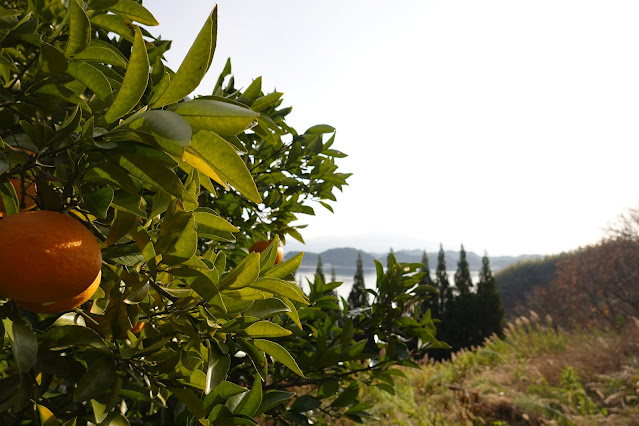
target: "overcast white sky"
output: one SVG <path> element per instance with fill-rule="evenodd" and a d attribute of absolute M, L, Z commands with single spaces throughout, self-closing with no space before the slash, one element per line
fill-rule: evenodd
<path fill-rule="evenodd" d="M 262 76 L 264 87 L 284 92 L 285 103 L 294 107 L 289 124 L 302 131 L 314 124 L 327 123 L 337 128 L 336 148 L 350 155 L 339 163 L 343 171 L 354 173 L 347 188 L 334 205 L 335 215 L 318 207 L 316 217 L 304 217 L 306 248 L 289 241 L 288 250 L 320 251 L 327 248 L 350 246 L 372 251 L 424 248 L 434 252 L 442 242 L 446 249 L 457 250 L 462 242 L 468 250 L 492 254 L 549 254 L 596 242 L 605 228 L 623 209 L 639 205 L 639 1 L 542 0 L 530 1 L 506 0 L 406 0 L 394 2 L 347 0 L 219 0 L 218 48 L 210 73 L 195 93 L 209 94 L 227 57 L 231 57 L 236 81 L 245 88 L 256 76 Z M 149 30 L 175 42 L 167 57 L 170 66 L 176 70 L 215 3 L 197 0 L 152 0 L 145 3 L 161 24 Z"/>

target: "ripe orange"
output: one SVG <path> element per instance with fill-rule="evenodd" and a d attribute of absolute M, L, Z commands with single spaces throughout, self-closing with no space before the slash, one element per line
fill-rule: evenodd
<path fill-rule="evenodd" d="M 0 221 L 0 296 L 14 299 L 18 301 L 40 303 L 65 301 L 79 296 L 92 287 L 98 288 L 95 282 L 100 273 L 101 263 L 101 253 L 100 248 L 93 234 L 77 221 L 66 215 L 50 211 L 19 212 Z"/>
<path fill-rule="evenodd" d="M 24 205 L 20 205 L 20 211 L 25 211 L 33 209 L 36 205 L 35 199 L 36 193 L 36 187 L 35 183 L 30 181 L 25 182 L 26 195 L 24 198 Z M 17 195 L 20 202 L 22 201 L 22 185 L 20 179 L 10 179 L 11 184 L 14 186 Z M 0 217 L 4 217 L 5 213 L 5 207 L 2 198 L 0 198 Z"/>
<path fill-rule="evenodd" d="M 249 250 L 251 252 L 256 252 L 260 253 L 264 251 L 271 243 L 270 241 L 260 240 L 252 245 Z M 275 264 L 280 264 L 283 259 L 284 255 L 284 251 L 281 242 L 277 249 L 276 259 L 275 260 Z"/>
<path fill-rule="evenodd" d="M 79 306 L 91 298 L 99 286 L 101 281 L 101 270 L 91 285 L 81 293 L 71 298 L 65 299 L 49 304 L 30 302 L 16 301 L 19 306 L 31 312 L 52 314 L 53 313 L 59 313 L 69 311 L 78 306 Z"/>

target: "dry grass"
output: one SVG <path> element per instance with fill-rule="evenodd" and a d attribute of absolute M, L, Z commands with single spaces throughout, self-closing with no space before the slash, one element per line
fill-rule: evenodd
<path fill-rule="evenodd" d="M 457 353 L 451 361 L 440 363 L 425 361 L 422 370 L 404 369 L 408 378 L 397 382 L 395 397 L 374 388 L 363 396 L 363 400 L 375 405 L 372 411 L 376 418 L 371 424 L 426 425 L 507 425 L 639 425 L 639 326 L 634 322 L 618 332 L 610 331 L 593 333 L 577 332 L 570 333 L 554 328 L 551 321 L 542 322 L 532 314 L 530 318 L 521 318 L 509 326 L 504 340 L 495 337 L 487 340 L 483 347 Z"/>

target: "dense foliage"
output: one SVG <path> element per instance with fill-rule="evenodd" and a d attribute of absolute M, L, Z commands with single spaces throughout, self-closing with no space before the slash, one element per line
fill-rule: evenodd
<path fill-rule="evenodd" d="M 36 208 L 69 213 L 91 230 L 103 248 L 102 282 L 92 301 L 64 315 L 37 315 L 21 310 L 12 300 L 0 300 L 0 366 L 0 424 L 146 424 L 256 424 L 254 417 L 267 416 L 281 423 L 323 422 L 323 417 L 346 414 L 356 421 L 366 416 L 365 407 L 357 402 L 360 385 L 374 385 L 392 392 L 394 364 L 411 365 L 404 340 L 416 337 L 426 346 L 437 346 L 434 326 L 428 315 L 417 322 L 404 307 L 422 297 L 416 265 L 390 264 L 386 273 L 378 266 L 378 286 L 370 309 L 350 311 L 333 296 L 334 285 L 316 279 L 309 295 L 304 295 L 293 279 L 303 255 L 275 265 L 276 245 L 290 237 L 303 240 L 294 223 L 299 214 L 313 214 L 312 201 L 328 208 L 349 175 L 338 172 L 335 159 L 345 155 L 333 148 L 334 128 L 317 124 L 301 134 L 285 121 L 292 108 L 282 106 L 282 92 L 264 93 L 260 77 L 243 90 L 235 87 L 229 60 L 211 95 L 189 98 L 212 63 L 216 42 L 217 8 L 210 14 L 177 72 L 168 67 L 163 57 L 171 42 L 156 38 L 139 25 L 157 25 L 151 12 L 133 0 L 3 0 L 0 8 L 0 195 L 8 216 L 17 213 L 29 194 L 18 194 L 10 179 L 37 186 Z M 248 253 L 247 248 L 257 239 L 273 240 L 263 253 Z M 315 385 L 314 394 L 299 396 L 292 391 L 303 385 Z M 140 322 L 146 323 L 139 335 L 130 328 Z"/>

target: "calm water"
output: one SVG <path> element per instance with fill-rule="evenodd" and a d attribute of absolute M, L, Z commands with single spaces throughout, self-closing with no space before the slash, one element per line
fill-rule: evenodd
<path fill-rule="evenodd" d="M 339 295 L 345 298 L 349 295 L 353 282 L 355 271 L 350 269 L 341 269 L 336 268 L 336 281 L 344 283 L 337 289 Z M 297 272 L 296 278 L 298 282 L 302 282 L 305 293 L 309 291 L 309 287 L 307 279 L 313 280 L 316 268 L 314 267 L 301 266 Z M 376 284 L 376 272 L 374 268 L 364 268 L 364 281 L 367 288 L 375 289 Z M 325 264 L 323 270 L 327 281 L 331 281 L 331 264 Z M 456 271 L 447 271 L 450 284 L 454 283 L 454 276 Z M 478 280 L 479 271 L 471 271 L 471 276 L 474 283 Z M 431 271 L 431 277 L 434 277 L 434 271 Z"/>

